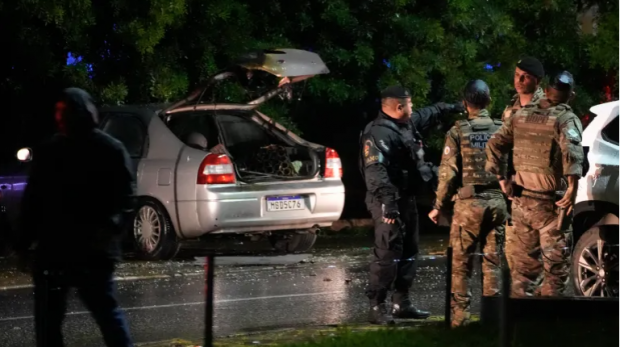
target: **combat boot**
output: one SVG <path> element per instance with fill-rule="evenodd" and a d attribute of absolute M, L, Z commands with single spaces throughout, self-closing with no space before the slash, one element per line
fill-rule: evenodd
<path fill-rule="evenodd" d="M 387 304 L 383 303 L 375 306 L 371 306 L 368 317 L 370 323 L 380 325 L 391 325 L 395 324 L 392 315 L 388 309 Z"/>
<path fill-rule="evenodd" d="M 411 302 L 408 298 L 398 303 L 394 303 L 392 309 L 392 314 L 395 318 L 404 319 L 425 319 L 430 316 L 430 312 L 417 309 Z"/>

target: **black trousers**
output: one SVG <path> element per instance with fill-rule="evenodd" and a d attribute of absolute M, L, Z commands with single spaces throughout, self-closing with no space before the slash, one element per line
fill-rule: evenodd
<path fill-rule="evenodd" d="M 382 221 L 383 214 L 380 202 L 371 196 L 367 196 L 366 203 L 374 221 L 375 229 L 374 234 L 375 238 L 372 263 L 370 265 L 370 283 L 366 293 L 372 305 L 384 303 L 390 290 L 394 290 L 392 302 L 398 304 L 409 298 L 409 291 L 416 274 L 417 262 L 416 258 L 419 252 L 419 219 L 415 197 L 402 197 L 399 201 L 400 220 L 393 224 L 387 224 Z"/>
<path fill-rule="evenodd" d="M 48 261 L 37 260 L 33 269 L 35 312 L 35 326 L 37 347 L 64 347 L 62 332 L 62 323 L 66 313 L 67 296 L 69 288 L 75 287 L 80 298 L 99 326 L 105 342 L 108 347 L 133 347 L 128 327 L 123 313 L 117 304 L 115 283 L 113 277 L 114 263 L 108 260 L 92 262 L 75 260 L 71 263 L 52 263 Z"/>

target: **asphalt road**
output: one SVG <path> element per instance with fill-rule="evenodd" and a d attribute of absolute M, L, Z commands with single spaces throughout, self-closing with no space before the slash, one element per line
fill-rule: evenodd
<path fill-rule="evenodd" d="M 215 289 L 214 332 L 218 336 L 265 329 L 314 325 L 360 323 L 365 321 L 368 307 L 367 300 L 364 295 L 364 287 L 367 279 L 365 257 L 317 263 L 299 263 L 300 256 L 288 258 L 284 257 L 275 259 L 260 258 L 258 262 L 290 263 L 289 265 L 249 266 L 220 265 L 216 268 Z M 192 272 L 179 273 L 164 279 L 120 281 L 118 289 L 121 306 L 125 309 L 135 342 L 149 342 L 175 338 L 199 338 L 203 336 L 204 308 L 204 277 L 197 271 L 200 265 L 195 265 Z M 0 291 L 0 339 L 2 347 L 33 346 L 32 288 Z M 418 277 L 414 285 L 416 303 L 422 308 L 430 310 L 434 315 L 443 315 L 445 260 L 440 257 L 429 257 L 420 261 Z M 97 326 L 73 293 L 71 293 L 64 328 L 67 346 L 103 346 Z M 220 263 L 256 263 L 258 258 L 229 257 L 220 259 Z M 479 295 L 479 281 L 474 281 L 474 298 Z M 478 311 L 478 300 L 474 300 L 473 310 Z"/>

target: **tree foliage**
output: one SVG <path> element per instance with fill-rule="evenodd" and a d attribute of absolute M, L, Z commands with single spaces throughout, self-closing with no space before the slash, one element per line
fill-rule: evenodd
<path fill-rule="evenodd" d="M 3 62 L 0 91 L 8 100 L 19 100 L 45 86 L 75 85 L 87 88 L 103 103 L 166 102 L 176 100 L 246 50 L 288 46 L 318 52 L 330 68 L 331 74 L 308 80 L 302 105 L 354 105 L 375 97 L 380 89 L 398 82 L 412 89 L 414 106 L 421 106 L 441 100 L 455 103 L 460 97 L 461 89 L 467 80 L 480 77 L 489 83 L 493 96 L 492 110 L 497 114 L 511 97 L 514 65 L 522 54 L 533 55 L 541 59 L 550 74 L 566 68 L 575 75 L 578 85 L 577 108 L 581 110 L 600 100 L 603 87 L 609 77 L 618 78 L 618 1 L 535 0 L 527 2 L 520 0 L 313 0 L 245 2 L 241 0 L 5 0 L 0 8 L 1 38 L 4 47 L 11 47 L 11 51 Z M 578 13 L 593 4 L 599 7 L 597 35 L 583 35 L 579 28 Z M 292 125 L 286 105 L 269 106 L 279 119 Z M 67 64 L 68 53 L 79 59 Z"/>

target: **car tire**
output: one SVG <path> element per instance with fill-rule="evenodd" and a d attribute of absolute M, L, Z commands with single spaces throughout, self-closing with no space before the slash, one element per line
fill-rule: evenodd
<path fill-rule="evenodd" d="M 180 245 L 173 227 L 170 218 L 164 208 L 158 203 L 150 199 L 146 199 L 139 203 L 134 216 L 131 233 L 135 250 L 139 258 L 146 260 L 168 260 L 174 258 L 180 249 Z"/>
<path fill-rule="evenodd" d="M 309 251 L 314 245 L 316 241 L 318 236 L 314 233 L 302 233 L 304 234 L 280 235 L 271 235 L 269 238 L 271 245 L 279 252 L 288 253 L 301 253 Z"/>
<path fill-rule="evenodd" d="M 608 297 L 618 297 L 618 249 L 617 245 L 609 245 L 599 237 L 599 227 L 593 227 L 583 234 L 577 243 L 573 252 L 572 261 L 572 276 L 575 295 L 597 297 L 603 296 Z M 603 254 L 599 258 L 599 253 Z"/>

